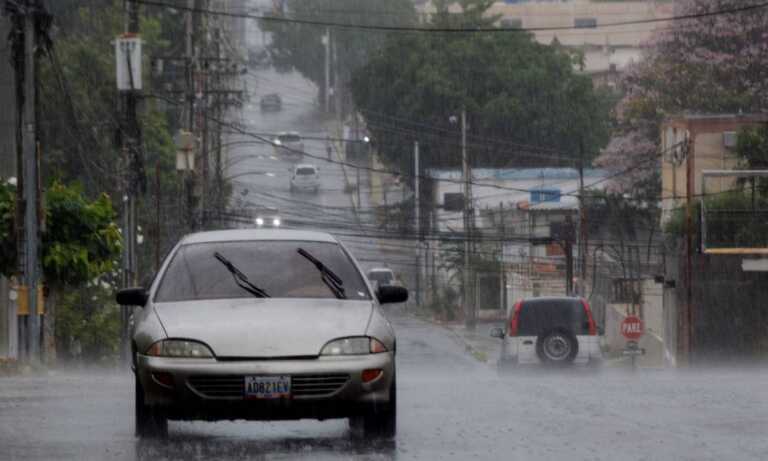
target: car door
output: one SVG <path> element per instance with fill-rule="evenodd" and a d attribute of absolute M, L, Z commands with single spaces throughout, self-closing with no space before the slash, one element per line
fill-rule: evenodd
<path fill-rule="evenodd" d="M 539 363 L 540 361 L 536 352 L 536 345 L 538 326 L 539 323 L 535 306 L 527 302 L 523 302 L 518 315 L 518 334 L 517 339 L 518 360 L 520 364 L 526 364 Z"/>

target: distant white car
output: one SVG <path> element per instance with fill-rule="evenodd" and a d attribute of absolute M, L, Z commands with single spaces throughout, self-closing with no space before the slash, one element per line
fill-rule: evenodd
<path fill-rule="evenodd" d="M 316 193 L 319 191 L 320 183 L 319 169 L 317 166 L 309 164 L 300 164 L 291 169 L 290 190 L 292 191 L 303 191 L 310 190 Z"/>
<path fill-rule="evenodd" d="M 388 268 L 373 268 L 367 272 L 368 278 L 371 282 L 377 286 L 400 285 L 396 278 L 393 271 Z"/>
<path fill-rule="evenodd" d="M 599 339 L 599 331 L 586 300 L 574 297 L 544 297 L 527 299 L 517 302 L 507 316 L 507 328 L 496 328 L 491 331 L 491 336 L 501 339 L 502 343 L 499 367 L 504 369 L 520 365 L 531 365 L 538 364 L 554 366 L 585 365 L 598 366 L 603 362 Z"/>
<path fill-rule="evenodd" d="M 292 131 L 290 132 L 281 132 L 274 140 L 275 151 L 277 155 L 287 158 L 293 161 L 299 161 L 303 158 L 304 148 L 304 143 L 301 135 L 297 132 Z"/>

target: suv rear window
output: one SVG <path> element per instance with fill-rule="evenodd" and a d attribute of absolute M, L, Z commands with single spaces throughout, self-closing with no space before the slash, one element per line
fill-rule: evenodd
<path fill-rule="evenodd" d="M 546 331 L 556 328 L 562 328 L 571 332 L 575 335 L 589 335 L 589 321 L 584 308 L 580 300 L 560 299 L 537 299 L 523 302 L 518 319 L 518 336 L 537 336 Z"/>
<path fill-rule="evenodd" d="M 278 139 L 282 142 L 300 142 L 302 138 L 298 135 L 290 134 L 285 134 L 287 135 L 282 135 L 278 136 Z"/>
<path fill-rule="evenodd" d="M 314 168 L 308 167 L 301 167 L 303 168 L 298 168 L 296 171 L 296 175 L 313 175 L 316 173 Z"/>

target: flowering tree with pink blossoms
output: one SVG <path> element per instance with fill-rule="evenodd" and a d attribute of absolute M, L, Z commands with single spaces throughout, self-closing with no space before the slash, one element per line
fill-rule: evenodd
<path fill-rule="evenodd" d="M 618 128 L 613 139 L 596 160 L 597 164 L 617 174 L 616 188 L 622 192 L 632 192 L 650 198 L 651 193 L 658 196 L 659 154 L 659 127 L 665 117 L 683 113 L 714 113 L 763 112 L 768 110 L 768 8 L 758 8 L 746 11 L 719 14 L 677 21 L 660 27 L 644 47 L 643 60 L 630 66 L 622 82 L 624 97 L 617 108 Z M 758 5 L 765 2 L 761 0 L 682 0 L 678 3 L 676 15 L 694 15 L 715 13 Z"/>

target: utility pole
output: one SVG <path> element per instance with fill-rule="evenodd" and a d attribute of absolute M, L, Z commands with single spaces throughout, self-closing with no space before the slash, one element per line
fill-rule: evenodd
<path fill-rule="evenodd" d="M 421 250 L 422 252 L 421 243 L 423 242 L 421 233 L 420 212 L 420 180 L 419 157 L 419 144 L 417 140 L 414 143 L 414 207 L 415 229 L 418 240 L 416 254 L 416 304 L 421 306 L 422 300 L 422 283 Z"/>
<path fill-rule="evenodd" d="M 338 54 L 338 40 L 332 33 L 330 41 L 333 71 L 333 98 L 337 120 L 343 120 L 342 105 L 342 96 L 340 78 Z M 354 113 L 355 120 L 357 120 L 357 114 Z"/>
<path fill-rule="evenodd" d="M 579 265 L 579 295 L 586 296 L 585 287 L 587 271 L 588 239 L 587 220 L 584 195 L 584 157 L 585 155 L 583 138 L 580 141 L 580 154 L 578 167 L 579 179 L 579 239 L 578 243 Z"/>
<path fill-rule="evenodd" d="M 502 290 L 501 295 L 501 301 L 505 313 L 507 309 L 508 301 L 506 274 L 506 267 L 504 259 L 504 246 L 506 242 L 506 238 L 505 215 L 503 202 L 500 202 L 499 207 L 500 227 L 501 233 L 499 254 L 500 256 L 500 282 Z"/>
<path fill-rule="evenodd" d="M 193 140 L 192 145 L 196 145 L 194 133 L 195 129 L 195 75 L 194 42 L 193 40 L 195 23 L 192 10 L 195 6 L 195 0 L 187 0 L 187 6 L 185 30 L 185 54 L 186 100 L 187 106 L 186 131 L 191 134 Z M 194 159 L 194 155 L 186 155 L 185 160 L 186 164 L 184 169 L 181 174 L 184 187 L 186 222 L 188 229 L 194 230 L 196 226 L 195 221 L 194 198 L 194 165 L 190 165 L 190 160 Z"/>
<path fill-rule="evenodd" d="M 17 62 L 16 73 L 16 87 L 20 89 L 23 96 L 17 99 L 18 121 L 17 136 L 21 141 L 17 148 L 21 149 L 21 160 L 19 166 L 21 170 L 19 189 L 21 195 L 19 214 L 23 219 L 23 228 L 19 230 L 21 238 L 19 263 L 23 278 L 22 294 L 26 299 L 27 311 L 20 323 L 20 350 L 22 358 L 31 364 L 40 362 L 41 330 L 41 321 L 38 308 L 38 289 L 40 282 L 39 241 L 40 241 L 39 154 L 37 115 L 37 82 L 35 50 L 37 46 L 36 27 L 37 16 L 42 8 L 38 0 L 28 0 L 23 8 L 23 62 Z"/>
<path fill-rule="evenodd" d="M 474 295 L 472 272 L 470 254 L 471 248 L 472 230 L 473 220 L 470 215 L 472 213 L 471 182 L 471 166 L 467 155 L 466 142 L 466 133 L 467 129 L 466 118 L 466 109 L 462 108 L 461 115 L 461 140 L 462 162 L 462 170 L 464 186 L 464 207 L 463 211 L 464 231 L 464 294 L 465 324 L 468 329 L 474 329 L 476 321 Z"/>
<path fill-rule="evenodd" d="M 360 212 L 361 208 L 361 194 L 360 189 L 361 185 L 360 176 L 360 167 L 355 167 L 356 173 L 356 187 L 357 205 L 358 213 Z"/>
<path fill-rule="evenodd" d="M 330 28 L 326 27 L 325 35 L 323 38 L 324 49 L 325 53 L 324 58 L 324 81 L 325 85 L 324 94 L 324 108 L 326 113 L 329 113 L 331 109 L 330 98 L 330 92 L 331 54 L 331 48 L 330 44 L 331 38 L 331 33 Z"/>
<path fill-rule="evenodd" d="M 567 214 L 565 223 L 564 248 L 566 262 L 566 296 L 573 296 L 573 276 L 574 272 L 573 249 L 573 225 L 570 214 Z"/>
<path fill-rule="evenodd" d="M 122 148 L 125 167 L 124 193 L 123 200 L 123 232 L 124 242 L 121 286 L 125 288 L 137 285 L 138 280 L 137 267 L 137 237 L 136 196 L 138 192 L 142 161 L 141 156 L 141 135 L 137 115 L 137 108 L 138 100 L 137 93 L 140 83 L 134 80 L 135 70 L 131 52 L 126 49 L 125 54 L 129 84 L 128 89 L 123 91 L 124 125 L 122 136 Z M 138 37 L 139 29 L 139 5 L 133 2 L 125 1 L 125 8 L 126 18 L 124 39 L 134 39 Z M 123 364 L 127 363 L 129 352 L 129 329 L 130 313 L 126 310 L 121 310 L 121 340 L 120 355 Z"/>
<path fill-rule="evenodd" d="M 695 134 L 692 132 L 692 138 L 685 143 L 686 153 L 686 224 L 685 228 L 686 232 L 686 269 L 685 273 L 686 291 L 686 303 L 684 315 L 684 325 L 685 325 L 683 338 L 684 356 L 689 367 L 693 361 L 694 336 L 695 328 L 694 330 L 693 283 L 693 248 L 694 244 L 693 201 L 695 193 Z"/>

